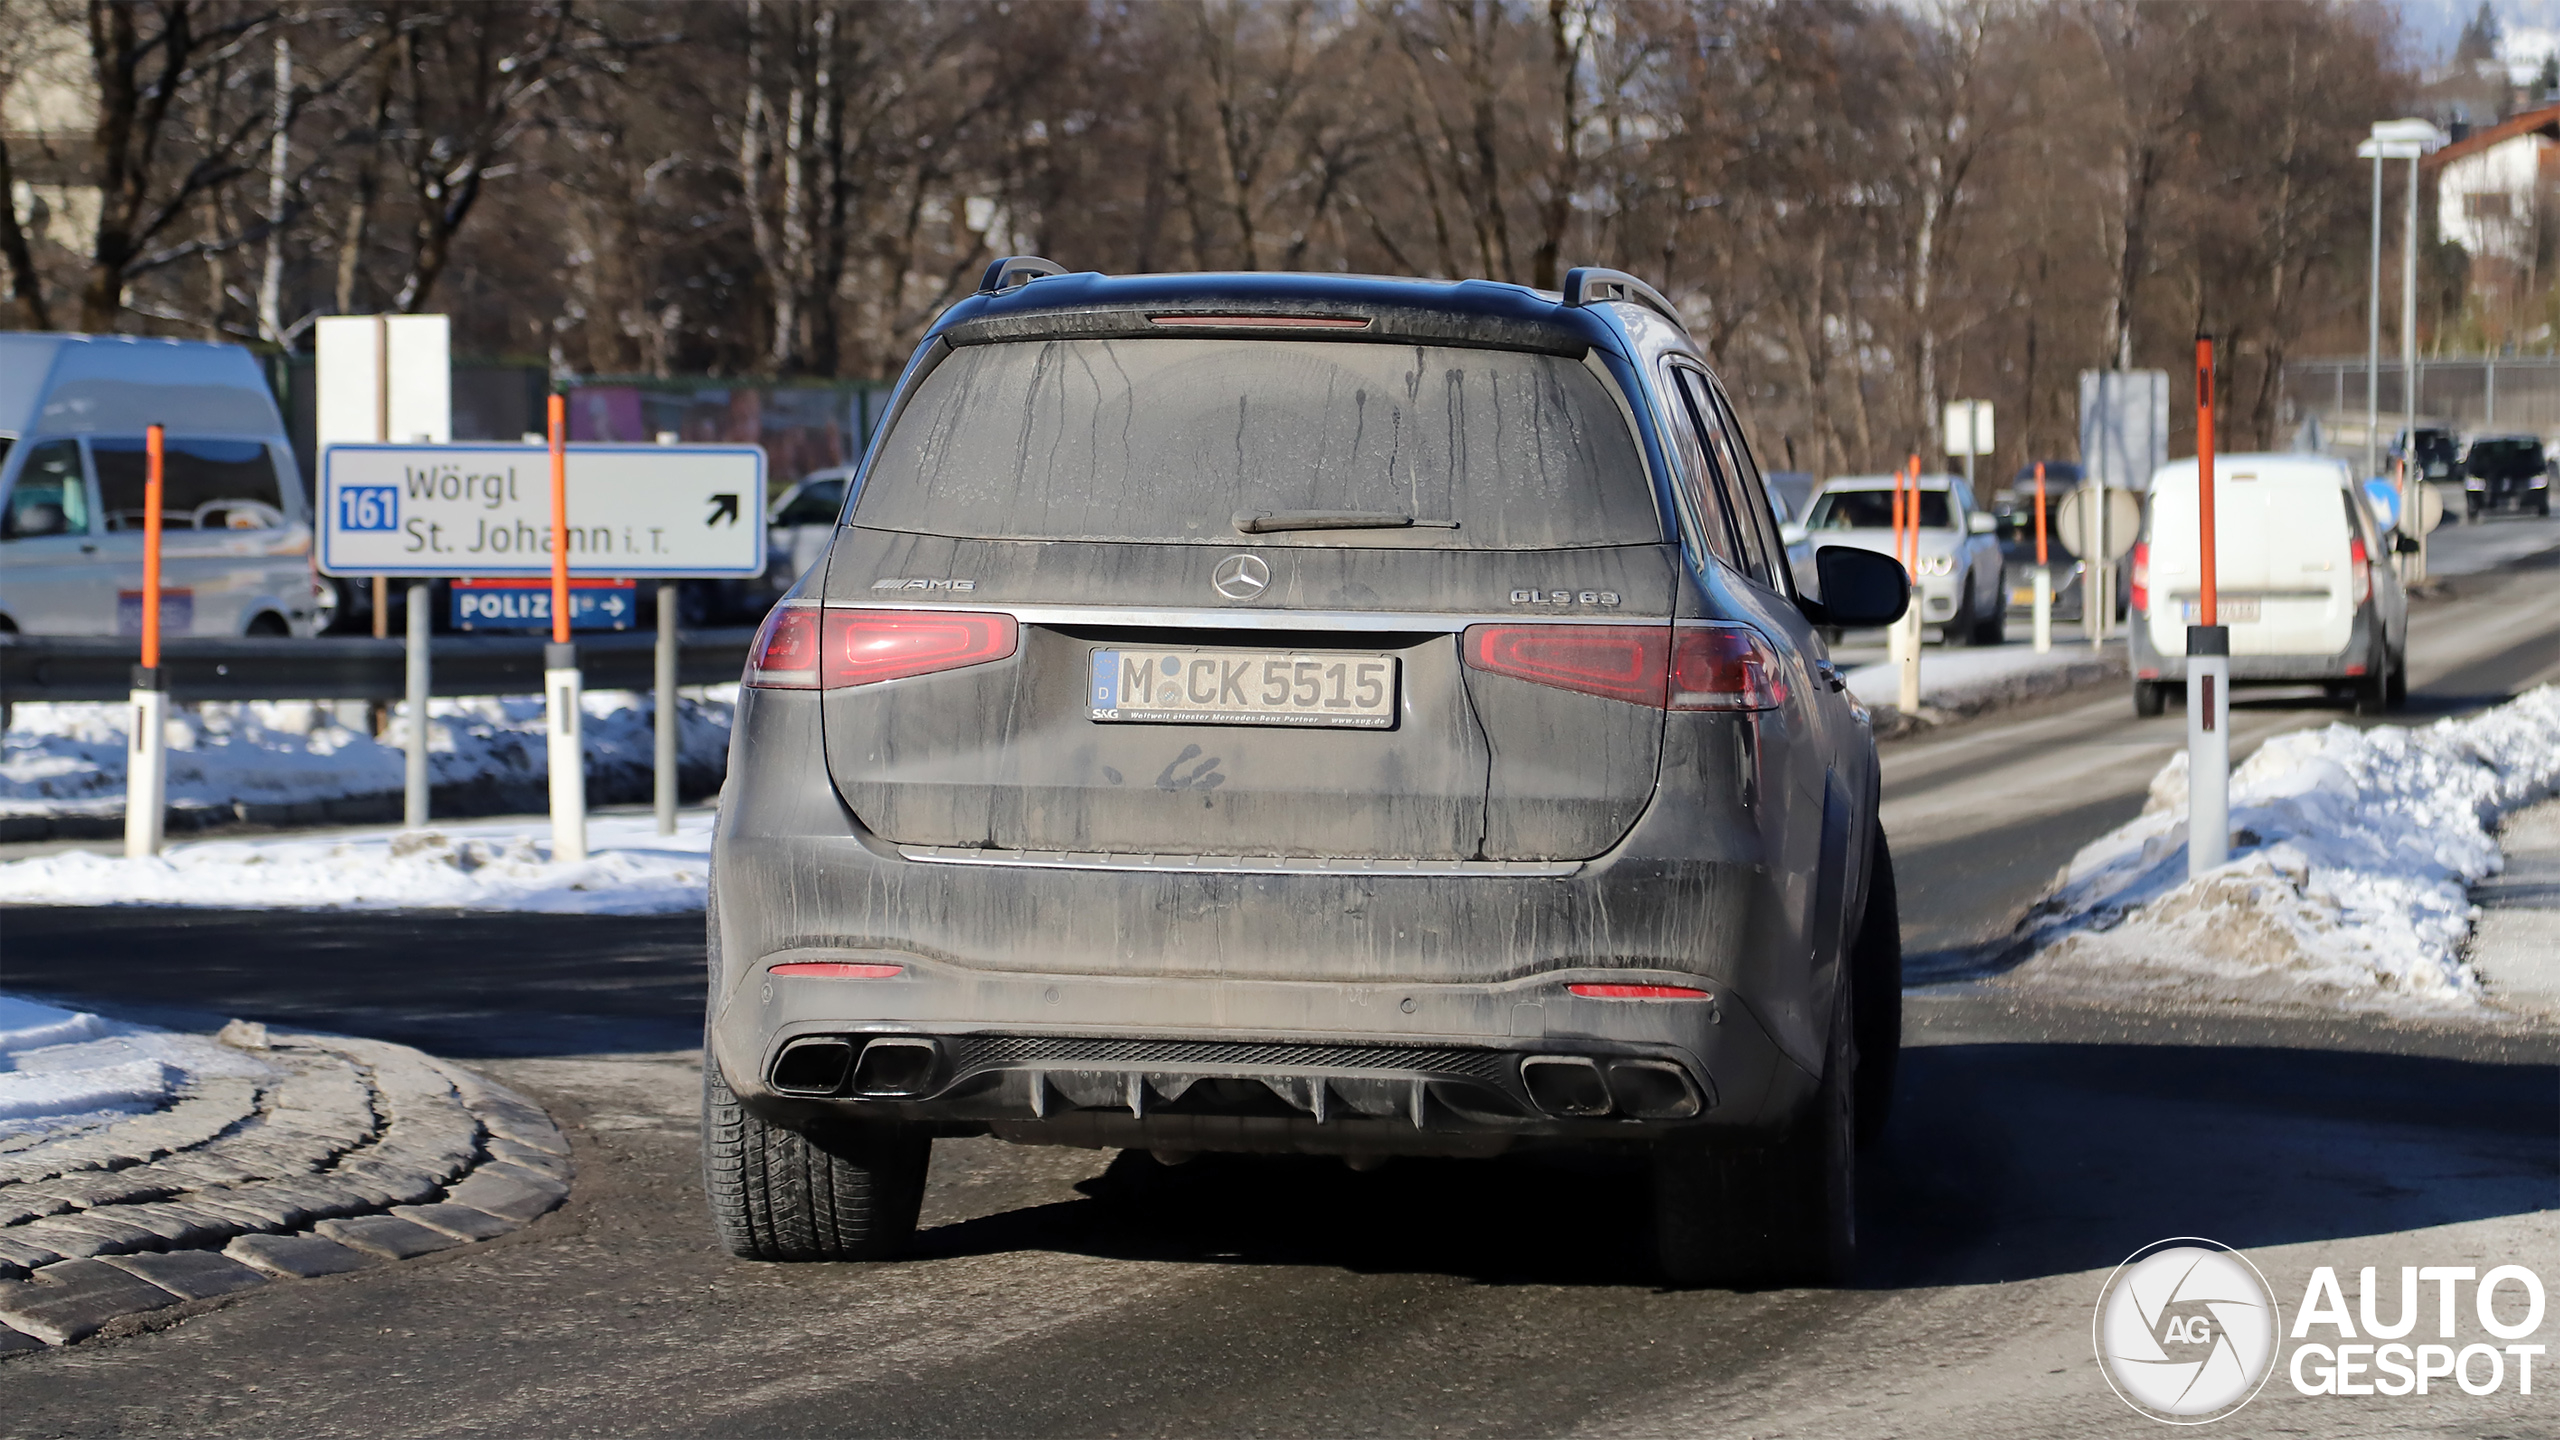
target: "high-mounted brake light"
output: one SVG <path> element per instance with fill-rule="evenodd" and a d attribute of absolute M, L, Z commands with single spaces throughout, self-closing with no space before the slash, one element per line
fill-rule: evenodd
<path fill-rule="evenodd" d="M 794 977 L 848 979 L 882 979 L 896 977 L 905 967 L 895 964 L 834 962 L 790 962 L 769 967 L 768 974 Z"/>
<path fill-rule="evenodd" d="M 1367 329 L 1372 322 L 1366 317 L 1266 314 L 1226 315 L 1163 314 L 1148 316 L 1151 324 L 1162 327 L 1337 329 Z"/>
<path fill-rule="evenodd" d="M 819 609 L 797 606 L 775 611 L 759 635 L 744 683 L 761 688 L 838 689 L 933 673 L 1003 659 L 1016 652 L 1019 626 L 1012 616 L 1000 613 L 928 610 Z"/>
<path fill-rule="evenodd" d="M 1685 624 L 1676 625 L 1481 625 L 1469 627 L 1462 637 L 1462 658 L 1468 667 L 1567 690 L 1673 710 L 1760 710 L 1783 704 L 1787 691 L 1775 654 L 1757 632 L 1741 624 Z"/>
<path fill-rule="evenodd" d="M 1651 984 L 1593 983 L 1576 983 L 1566 987 L 1573 995 L 1584 998 L 1609 999 L 1651 999 L 1704 1000 L 1713 998 L 1711 992 L 1693 987 Z"/>

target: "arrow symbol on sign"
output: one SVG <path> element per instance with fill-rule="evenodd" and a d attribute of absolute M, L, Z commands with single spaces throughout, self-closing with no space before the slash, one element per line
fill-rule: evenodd
<path fill-rule="evenodd" d="M 710 496 L 713 508 L 711 515 L 706 521 L 707 528 L 721 522 L 724 518 L 734 525 L 737 521 L 740 513 L 740 497 L 732 492 Z"/>

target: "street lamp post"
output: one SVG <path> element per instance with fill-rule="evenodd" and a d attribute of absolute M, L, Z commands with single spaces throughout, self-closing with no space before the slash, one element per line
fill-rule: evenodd
<path fill-rule="evenodd" d="M 2415 455 L 2416 385 L 2416 296 L 2419 225 L 2420 159 L 2445 145 L 2447 137 L 2427 120 L 2407 118 L 2374 123 L 2369 139 L 2358 146 L 2358 156 L 2374 160 L 2372 264 L 2369 293 L 2368 407 L 2368 475 L 2378 459 L 2373 442 L 2378 425 L 2379 276 L 2381 216 L 2381 173 L 2383 161 L 2404 159 L 2410 162 L 2408 207 L 2404 241 L 2403 305 L 2401 318 L 2404 449 L 2402 512 L 2404 518 L 2420 513 L 2414 501 L 2424 480 Z M 2423 550 L 2417 560 L 2423 575 Z"/>

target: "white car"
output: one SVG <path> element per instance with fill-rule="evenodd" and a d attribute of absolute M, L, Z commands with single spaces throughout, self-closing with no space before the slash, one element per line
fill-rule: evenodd
<path fill-rule="evenodd" d="M 239 346 L 124 337 L 0 333 L 0 631 L 59 636 L 108 636 L 140 632 L 148 425 L 164 426 L 162 625 L 169 635 L 310 635 L 322 624 L 309 560 L 313 533 L 299 472 L 270 390 L 254 359 Z"/>
<path fill-rule="evenodd" d="M 2002 582 L 2003 560 L 1994 517 L 1979 508 L 1963 478 L 1944 474 L 1918 477 L 1919 529 L 1917 573 L 1912 578 L 1921 621 L 1940 627 L 1942 643 L 1996 645 L 2003 641 L 2009 596 Z M 1838 477 L 1824 483 L 1811 502 L 1802 523 L 1785 526 L 1791 560 L 1802 579 L 1811 572 L 1813 552 L 1820 547 L 1849 546 L 1893 555 L 1893 475 Z"/>
<path fill-rule="evenodd" d="M 2228 628 L 2230 686 L 2318 684 L 2368 716 L 2401 703 L 2406 694 L 2407 607 L 2392 558 L 2417 546 L 2377 516 L 2344 463 L 2321 455 L 2240 453 L 2218 457 L 2215 470 L 2217 623 Z M 2184 686 L 2188 626 L 2200 623 L 2201 567 L 2197 461 L 2188 459 L 2164 467 L 2153 477 L 2143 538 L 2133 553 L 2130 652 L 2137 714 L 2152 717 Z"/>

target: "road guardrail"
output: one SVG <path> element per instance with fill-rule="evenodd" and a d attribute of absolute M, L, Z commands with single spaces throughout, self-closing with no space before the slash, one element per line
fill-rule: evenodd
<path fill-rule="evenodd" d="M 397 700 L 405 694 L 405 642 L 367 637 L 273 638 L 182 637 L 162 642 L 161 666 L 174 700 Z M 121 701 L 128 697 L 140 655 L 139 638 L 37 637 L 0 634 L 0 705 L 42 701 Z M 502 636 L 439 634 L 433 638 L 432 694 L 443 696 L 540 695 L 544 687 L 544 634 Z M 649 690 L 654 683 L 654 633 L 580 633 L 576 646 L 587 689 Z M 739 679 L 754 632 L 752 626 L 681 632 L 677 681 L 682 686 L 727 683 Z"/>

